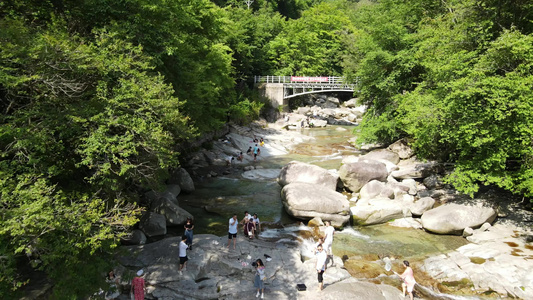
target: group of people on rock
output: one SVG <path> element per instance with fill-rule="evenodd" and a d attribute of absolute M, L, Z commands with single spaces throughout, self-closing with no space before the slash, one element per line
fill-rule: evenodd
<path fill-rule="evenodd" d="M 252 147 L 251 145 L 248 149 L 246 153 L 248 155 L 253 155 L 255 161 L 257 160 L 257 156 L 260 155 L 261 151 L 261 150 L 259 147 L 259 146 L 264 147 L 265 143 L 264 139 L 261 136 L 258 140 L 258 138 L 254 136 L 254 138 L 252 141 L 255 145 Z"/>
<path fill-rule="evenodd" d="M 246 212 L 245 210 L 243 219 L 238 223 L 237 214 L 235 214 L 229 219 L 228 236 L 228 242 L 227 247 L 228 249 L 233 239 L 233 249 L 237 248 L 236 247 L 236 240 L 238 229 L 239 224 L 243 226 L 244 236 L 250 238 L 248 239 L 253 239 L 257 233 L 261 231 L 261 223 L 259 219 L 257 214 L 250 215 L 247 210 Z"/>
<path fill-rule="evenodd" d="M 333 255 L 332 251 L 333 237 L 335 233 L 335 230 L 330 221 L 325 221 L 325 229 L 324 236 L 319 237 L 319 239 L 315 247 L 314 251 L 317 258 L 316 265 L 316 269 L 319 285 L 318 289 L 320 292 L 323 288 L 323 275 L 327 268 L 328 261 L 331 261 L 331 266 L 334 266 Z M 407 291 L 411 300 L 413 300 L 413 290 L 416 282 L 413 271 L 408 261 L 404 260 L 402 265 L 406 268 L 402 274 L 398 274 L 397 272 L 393 271 L 402 281 L 402 289 L 404 298 Z"/>
<path fill-rule="evenodd" d="M 314 248 L 314 253 L 317 257 L 315 268 L 317 273 L 318 285 L 318 290 L 321 291 L 324 285 L 324 274 L 330 261 L 334 267 L 332 248 L 335 230 L 330 221 L 325 221 L 325 228 L 324 235 L 320 237 Z M 233 239 L 233 249 L 236 249 L 236 240 L 239 224 L 243 226 L 244 235 L 250 239 L 254 238 L 257 232 L 261 230 L 261 224 L 257 214 L 250 214 L 245 210 L 243 219 L 239 222 L 235 213 L 229 220 L 228 239 L 228 249 Z M 184 226 L 184 233 L 179 244 L 179 270 L 180 274 L 185 269 L 188 259 L 187 254 L 187 250 L 192 250 L 193 234 L 194 224 L 192 218 L 188 217 Z M 404 297 L 407 291 L 411 300 L 413 300 L 413 290 L 416 283 L 413 272 L 408 261 L 404 260 L 403 263 L 405 270 L 401 275 L 394 271 L 393 272 L 402 279 L 402 290 Z M 252 265 L 255 269 L 254 286 L 257 290 L 256 297 L 264 298 L 265 265 L 261 259 L 257 259 Z M 144 296 L 146 292 L 145 282 L 143 277 L 144 271 L 140 269 L 136 274 L 131 283 L 131 291 L 132 299 L 139 300 L 144 300 Z M 119 286 L 119 280 L 111 270 L 106 278 L 110 287 L 105 296 L 106 299 L 115 299 L 120 295 Z"/>

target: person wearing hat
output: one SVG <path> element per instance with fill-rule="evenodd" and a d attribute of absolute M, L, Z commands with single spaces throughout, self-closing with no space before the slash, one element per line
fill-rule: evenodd
<path fill-rule="evenodd" d="M 144 300 L 145 293 L 146 291 L 145 282 L 143 278 L 142 277 L 144 273 L 144 272 L 141 268 L 136 274 L 137 276 L 133 278 L 131 288 L 131 292 L 133 293 L 134 297 L 135 300 Z"/>

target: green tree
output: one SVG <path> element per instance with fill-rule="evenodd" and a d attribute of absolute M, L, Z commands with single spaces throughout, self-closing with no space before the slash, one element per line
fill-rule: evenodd
<path fill-rule="evenodd" d="M 96 278 L 102 270 L 96 267 L 85 269 L 85 274 L 78 273 L 82 264 L 93 263 L 95 267 L 112 252 L 122 234 L 137 221 L 139 210 L 134 203 L 140 188 L 156 188 L 169 167 L 178 165 L 174 144 L 195 134 L 187 124 L 188 120 L 180 111 L 181 106 L 171 86 L 164 83 L 163 77 L 154 72 L 150 57 L 143 54 L 142 49 L 118 38 L 117 34 L 101 30 L 95 32 L 91 42 L 67 32 L 63 22 L 57 21 L 47 30 L 33 30 L 17 19 L 8 18 L 0 21 L 0 76 L 1 103 L 0 128 L 0 208 L 1 268 L 5 271 L 0 278 L 2 298 L 8 298 L 10 292 L 18 287 L 23 279 L 15 272 L 15 259 L 24 257 L 35 267 L 45 271 L 56 281 L 55 294 L 57 298 L 82 297 L 91 290 L 90 284 L 84 283 L 88 277 Z"/>
<path fill-rule="evenodd" d="M 340 63 L 343 49 L 341 41 L 353 32 L 353 27 L 347 16 L 343 13 L 344 3 L 325 2 L 320 3 L 305 11 L 300 19 L 289 20 L 283 30 L 269 45 L 269 51 L 270 59 L 274 62 L 275 75 L 305 75 L 309 76 L 328 75 L 342 75 L 342 69 Z"/>

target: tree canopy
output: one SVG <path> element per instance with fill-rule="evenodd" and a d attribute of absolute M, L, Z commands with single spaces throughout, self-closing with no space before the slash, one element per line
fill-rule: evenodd
<path fill-rule="evenodd" d="M 46 0 L 32 1 L 8 0 L 0 4 L 0 299 L 14 298 L 27 279 L 20 272 L 21 263 L 43 271 L 54 281 L 54 298 L 84 298 L 96 289 L 86 278 L 98 278 L 122 237 L 138 220 L 143 208 L 138 202 L 141 192 L 159 187 L 168 176 L 168 171 L 179 166 L 179 145 L 196 136 L 222 127 L 229 112 L 234 122 L 245 123 L 257 117 L 265 104 L 252 90 L 253 75 L 341 75 L 358 81 L 357 98 L 368 107 L 359 133 L 361 141 L 389 142 L 406 137 L 422 159 L 436 159 L 456 166 L 446 180 L 460 190 L 473 195 L 481 185 L 494 185 L 527 197 L 533 196 L 533 97 L 532 93 L 533 29 L 531 1 L 423 0 L 308 0 L 256 0 L 249 6 L 243 1 L 86 0 Z"/>
<path fill-rule="evenodd" d="M 472 195 L 482 185 L 495 185 L 518 194 L 533 196 L 531 164 L 533 158 L 532 137 L 532 49 L 532 4 L 527 2 L 471 1 L 453 1 L 437 3 L 423 0 L 411 1 L 382 0 L 375 4 L 361 4 L 351 15 L 353 22 L 359 25 L 358 37 L 347 48 L 345 71 L 348 76 L 357 76 L 361 81 L 359 98 L 370 108 L 361 127 L 362 141 L 389 141 L 406 136 L 422 158 L 438 159 L 455 165 L 454 171 L 446 179 L 457 188 Z"/>

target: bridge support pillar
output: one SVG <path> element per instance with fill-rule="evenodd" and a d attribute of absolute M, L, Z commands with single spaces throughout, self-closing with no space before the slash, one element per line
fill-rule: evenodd
<path fill-rule="evenodd" d="M 288 100 L 284 98 L 284 83 L 260 83 L 256 85 L 260 93 L 260 95 L 269 99 L 272 107 L 277 108 L 282 105 L 284 111 L 288 111 Z"/>

